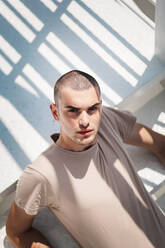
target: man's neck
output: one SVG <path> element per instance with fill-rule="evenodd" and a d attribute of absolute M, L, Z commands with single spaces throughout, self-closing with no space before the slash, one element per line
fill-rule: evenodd
<path fill-rule="evenodd" d="M 96 140 L 91 144 L 89 144 L 85 146 L 74 143 L 73 141 L 69 142 L 71 144 L 69 145 L 68 146 L 68 142 L 65 141 L 61 135 L 60 135 L 57 141 L 56 140 L 56 144 L 64 149 L 71 151 L 77 152 L 81 152 L 82 151 L 87 150 L 91 147 L 96 144 L 97 140 L 97 137 Z"/>

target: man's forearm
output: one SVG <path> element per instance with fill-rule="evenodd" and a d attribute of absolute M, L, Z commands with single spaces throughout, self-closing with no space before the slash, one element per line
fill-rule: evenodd
<path fill-rule="evenodd" d="M 153 152 L 164 165 L 165 165 L 165 136 L 163 135 L 159 135 L 159 134 L 154 137 L 155 141 L 155 146 L 153 150 Z"/>
<path fill-rule="evenodd" d="M 137 122 L 134 126 L 134 127 L 131 134 L 127 140 L 124 142 L 128 144 L 142 147 L 151 151 L 156 155 L 163 164 L 165 164 L 165 136 L 158 133 L 154 131 L 148 127 L 142 124 L 138 123 Z"/>
<path fill-rule="evenodd" d="M 144 139 L 144 141 L 147 136 L 150 136 L 151 141 L 152 140 L 150 144 L 148 141 L 148 144 L 144 144 L 144 148 L 151 150 L 164 165 L 165 165 L 165 136 L 156 132 L 149 128 L 145 126 L 143 129 L 144 134 L 142 135 L 142 139 Z M 149 141 L 149 138 L 148 139 Z"/>
<path fill-rule="evenodd" d="M 51 247 L 49 243 L 43 235 L 37 230 L 33 228 L 30 229 L 30 230 L 26 232 L 19 235 L 8 233 L 7 236 L 10 243 L 16 248 L 49 248 Z"/>

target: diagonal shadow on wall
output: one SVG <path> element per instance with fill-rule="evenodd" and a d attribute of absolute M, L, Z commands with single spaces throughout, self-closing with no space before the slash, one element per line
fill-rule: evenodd
<path fill-rule="evenodd" d="M 43 23 L 42 29 L 38 32 L 21 13 L 16 7 L 12 5 L 11 1 L 3 0 L 3 4 L 27 26 L 33 33 L 35 37 L 32 42 L 28 42 L 4 16 L 0 16 L 1 28 L 1 33 L 4 39 L 21 55 L 21 59 L 17 63 L 13 63 L 1 48 L 0 54 L 12 67 L 12 71 L 7 74 L 0 72 L 1 84 L 1 88 L 0 93 L 3 99 L 7 99 L 14 109 L 18 111 L 25 120 L 41 137 L 41 141 L 45 141 L 49 144 L 49 135 L 59 129 L 58 125 L 54 122 L 49 112 L 49 106 L 52 95 L 51 91 L 57 78 L 63 73 L 68 70 L 77 69 L 85 69 L 94 75 L 101 82 L 103 90 L 102 94 L 104 99 L 107 104 L 113 105 L 117 103 L 115 97 L 120 101 L 130 94 L 140 86 L 144 84 L 145 80 L 149 80 L 149 74 L 159 72 L 160 66 L 157 60 L 155 65 L 155 58 L 151 61 L 139 51 L 107 22 L 82 1 L 63 0 L 62 2 L 52 1 L 56 9 L 52 11 L 40 1 L 20 1 L 27 8 Z M 76 11 L 81 11 L 94 21 L 96 26 L 100 24 L 100 31 L 104 31 L 108 38 L 112 36 L 124 47 L 130 51 L 130 57 L 133 53 L 147 68 L 145 75 L 141 75 L 124 60 L 122 54 L 117 53 L 109 44 L 108 39 L 106 43 L 102 37 L 97 35 L 97 32 L 92 32 L 91 28 L 79 19 Z M 31 161 L 33 158 L 27 156 L 22 150 L 19 144 L 17 144 L 17 136 L 18 130 L 15 129 L 16 136 L 12 138 L 9 126 L 12 119 L 16 127 L 17 120 L 9 117 L 12 113 L 4 115 L 5 111 L 2 112 L 4 117 L 8 126 L 2 128 L 2 141 L 10 153 L 22 168 L 26 165 L 27 161 Z M 112 60 L 116 62 L 119 69 L 121 68 L 132 76 L 137 82 L 134 86 L 122 75 L 120 70 L 117 71 L 111 64 Z M 48 36 L 51 32 L 60 43 L 53 45 L 48 40 Z M 31 134 L 27 135 L 28 132 L 22 123 L 23 132 L 25 136 L 24 141 L 31 138 Z M 3 141 L 7 134 L 8 142 Z M 74 25 L 69 26 L 67 20 Z M 4 108 L 8 109 L 7 105 L 1 107 Z M 72 3 L 76 6 L 75 11 Z M 20 154 L 22 154 L 22 159 L 20 159 Z M 76 29 L 80 31 L 76 33 Z M 114 100 L 112 97 L 114 93 Z M 12 151 L 14 146 L 14 153 Z"/>

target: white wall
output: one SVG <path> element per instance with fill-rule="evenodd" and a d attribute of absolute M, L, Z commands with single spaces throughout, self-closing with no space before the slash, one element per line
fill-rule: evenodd
<path fill-rule="evenodd" d="M 82 0 L 41 0 L 36 1 L 30 0 L 26 1 L 16 0 L 0 0 L 0 30 L 1 34 L 0 39 L 0 117 L 0 136 L 1 140 L 0 147 L 0 151 L 1 155 L 0 192 L 17 179 L 24 168 L 29 163 L 42 151 L 48 146 L 50 141 L 49 135 L 58 130 L 58 126 L 51 116 L 49 109 L 50 102 L 53 98 L 53 87 L 56 80 L 61 74 L 73 69 L 80 69 L 92 74 L 99 81 L 102 91 L 103 100 L 105 104 L 115 105 L 121 102 L 127 97 L 135 92 L 163 70 L 164 66 L 160 62 L 155 55 L 155 23 L 150 18 L 146 16 L 133 0 L 113 0 L 109 1 L 105 0 Z"/>
<path fill-rule="evenodd" d="M 156 16 L 155 20 L 156 24 L 155 37 L 155 50 L 156 54 L 163 63 L 165 63 L 165 1 L 163 0 L 157 0 L 156 9 Z"/>

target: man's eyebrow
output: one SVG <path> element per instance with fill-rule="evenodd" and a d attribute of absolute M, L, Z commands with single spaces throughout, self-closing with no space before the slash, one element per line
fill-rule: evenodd
<path fill-rule="evenodd" d="M 65 105 L 65 108 L 70 109 L 80 110 L 82 108 L 78 108 L 76 107 L 71 105 L 67 105 L 66 107 Z M 88 107 L 88 109 L 95 107 L 101 104 L 99 101 L 98 103 L 96 103 Z"/>
<path fill-rule="evenodd" d="M 74 109 L 79 110 L 81 109 L 74 106 L 70 105 L 68 105 L 64 107 L 68 109 Z"/>
<path fill-rule="evenodd" d="M 97 102 L 99 103 L 96 103 L 89 107 L 88 109 L 99 106 L 101 103 L 102 102 Z"/>

